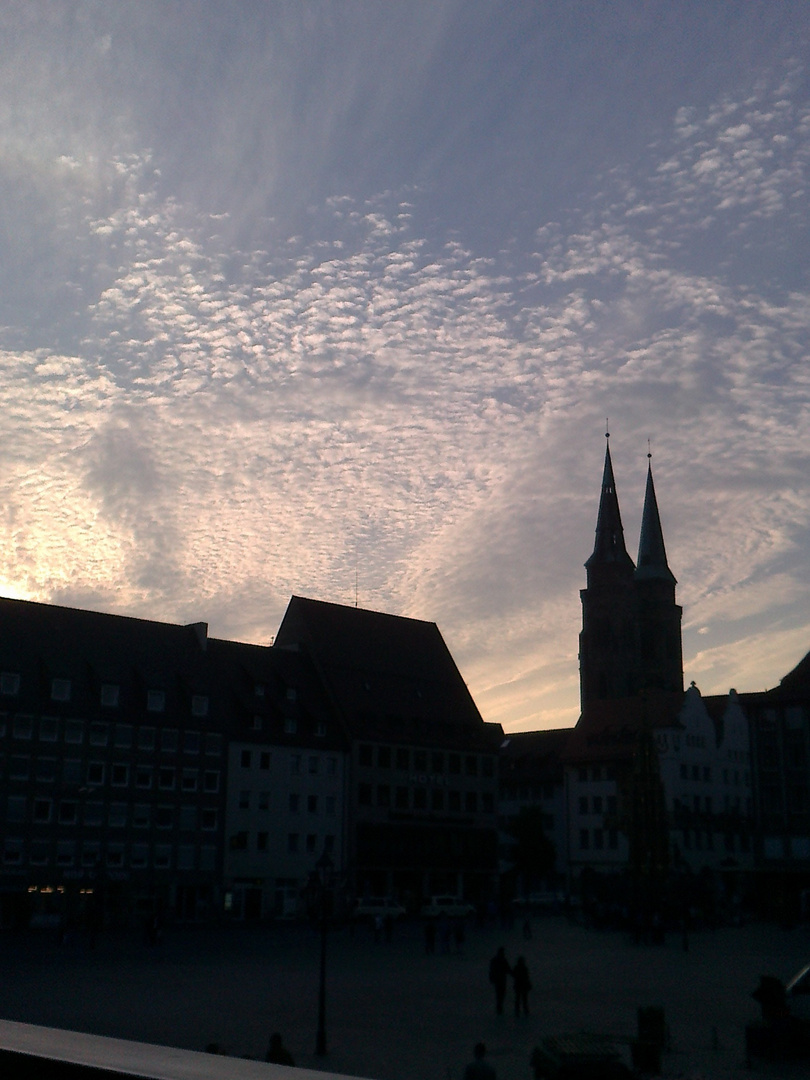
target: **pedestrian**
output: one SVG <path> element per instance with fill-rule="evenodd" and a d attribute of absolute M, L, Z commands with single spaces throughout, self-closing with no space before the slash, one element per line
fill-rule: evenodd
<path fill-rule="evenodd" d="M 281 1035 L 277 1032 L 272 1034 L 270 1040 L 267 1052 L 265 1058 L 265 1062 L 291 1066 L 295 1065 L 294 1059 L 283 1043 Z"/>
<path fill-rule="evenodd" d="M 520 1016 L 522 1010 L 524 1015 L 528 1017 L 528 993 L 532 988 L 528 968 L 523 956 L 519 956 L 512 971 L 515 996 L 515 1015 Z"/>
<path fill-rule="evenodd" d="M 474 1049 L 474 1059 L 466 1068 L 464 1074 L 464 1080 L 496 1080 L 496 1073 L 493 1067 L 485 1060 L 486 1052 L 486 1045 L 482 1042 L 478 1042 Z"/>
<path fill-rule="evenodd" d="M 504 947 L 500 945 L 495 956 L 491 959 L 489 969 L 489 980 L 495 988 L 496 1000 L 496 1011 L 498 1015 L 502 1015 L 508 975 L 512 974 L 512 970 L 506 958 Z"/>

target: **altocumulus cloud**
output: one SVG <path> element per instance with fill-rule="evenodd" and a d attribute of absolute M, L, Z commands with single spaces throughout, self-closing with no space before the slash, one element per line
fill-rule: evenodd
<path fill-rule="evenodd" d="M 808 646 L 806 563 L 808 554 L 808 295 L 804 280 L 761 274 L 760 252 L 791 258 L 807 222 L 808 113 L 795 67 L 774 84 L 754 87 L 744 99 L 678 112 L 667 137 L 650 147 L 643 171 L 608 173 L 588 205 L 504 241 L 502 251 L 482 257 L 468 238 L 418 229 L 419 188 L 361 198 L 338 195 L 313 209 L 310 227 L 293 236 L 268 227 L 254 249 L 233 250 L 220 221 L 161 189 L 158 161 L 145 152 L 70 166 L 71 237 L 61 265 L 76 268 L 51 347 L 19 348 L 20 327 L 5 328 L 2 488 L 6 536 L 3 572 L 6 591 L 170 619 L 209 619 L 212 633 L 268 641 L 292 591 L 352 603 L 357 575 L 361 603 L 438 621 L 486 717 L 515 727 L 573 722 L 576 716 L 578 601 L 595 522 L 605 414 L 610 415 L 628 548 L 636 544 L 649 434 L 670 558 L 685 609 L 687 671 L 706 691 L 771 684 Z"/>

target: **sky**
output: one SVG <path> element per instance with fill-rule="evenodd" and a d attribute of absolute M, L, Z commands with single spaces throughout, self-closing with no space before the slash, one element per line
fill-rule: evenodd
<path fill-rule="evenodd" d="M 649 447 L 668 555 L 683 609 L 684 675 L 706 694 L 772 688 L 810 650 L 810 200 L 810 6 L 805 1 L 541 0 L 278 0 L 7 1 L 0 11 L 0 594 L 174 622 L 208 621 L 210 635 L 269 644 L 292 593 L 436 621 L 485 719 L 512 731 L 574 725 L 579 702 L 577 649 L 585 562 L 593 548 L 607 425 L 628 550 L 636 557 Z"/>

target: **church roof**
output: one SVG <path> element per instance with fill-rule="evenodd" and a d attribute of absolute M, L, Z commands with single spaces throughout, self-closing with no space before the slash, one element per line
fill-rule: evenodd
<path fill-rule="evenodd" d="M 631 759 L 646 725 L 648 729 L 681 727 L 678 714 L 684 698 L 681 693 L 647 693 L 635 697 L 594 701 L 588 703 L 564 748 L 563 759 L 568 764 L 592 761 L 603 762 Z"/>
<path fill-rule="evenodd" d="M 661 579 L 675 584 L 676 580 L 668 566 L 662 530 L 652 474 L 651 466 L 649 463 L 637 563 L 635 574 L 636 579 Z"/>
<path fill-rule="evenodd" d="M 585 564 L 586 569 L 604 563 L 623 564 L 632 568 L 633 562 L 625 547 L 624 535 L 609 446 L 609 441 L 606 447 L 601 496 L 597 520 L 595 544 L 593 552 Z"/>

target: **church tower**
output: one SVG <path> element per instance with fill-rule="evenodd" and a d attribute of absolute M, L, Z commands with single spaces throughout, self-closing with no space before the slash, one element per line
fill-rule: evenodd
<path fill-rule="evenodd" d="M 676 580 L 668 566 L 650 461 L 652 455 L 648 454 L 648 473 L 635 579 L 638 599 L 638 619 L 642 689 L 656 689 L 683 693 L 683 671 L 681 625 L 682 609 L 675 601 Z"/>
<path fill-rule="evenodd" d="M 583 622 L 580 638 L 580 681 L 582 710 L 592 701 L 620 698 L 634 695 L 638 686 L 638 679 L 635 567 L 626 549 L 609 445 L 609 433 L 606 433 L 606 452 L 594 550 L 585 564 L 587 575 L 587 588 L 581 591 Z"/>
<path fill-rule="evenodd" d="M 593 702 L 634 697 L 644 689 L 683 692 L 681 609 L 675 602 L 676 580 L 668 566 L 653 479 L 649 463 L 637 567 L 626 550 L 609 445 L 608 433 L 594 550 L 586 564 L 587 586 L 581 593 L 583 620 L 580 636 L 580 683 L 582 712 Z"/>

